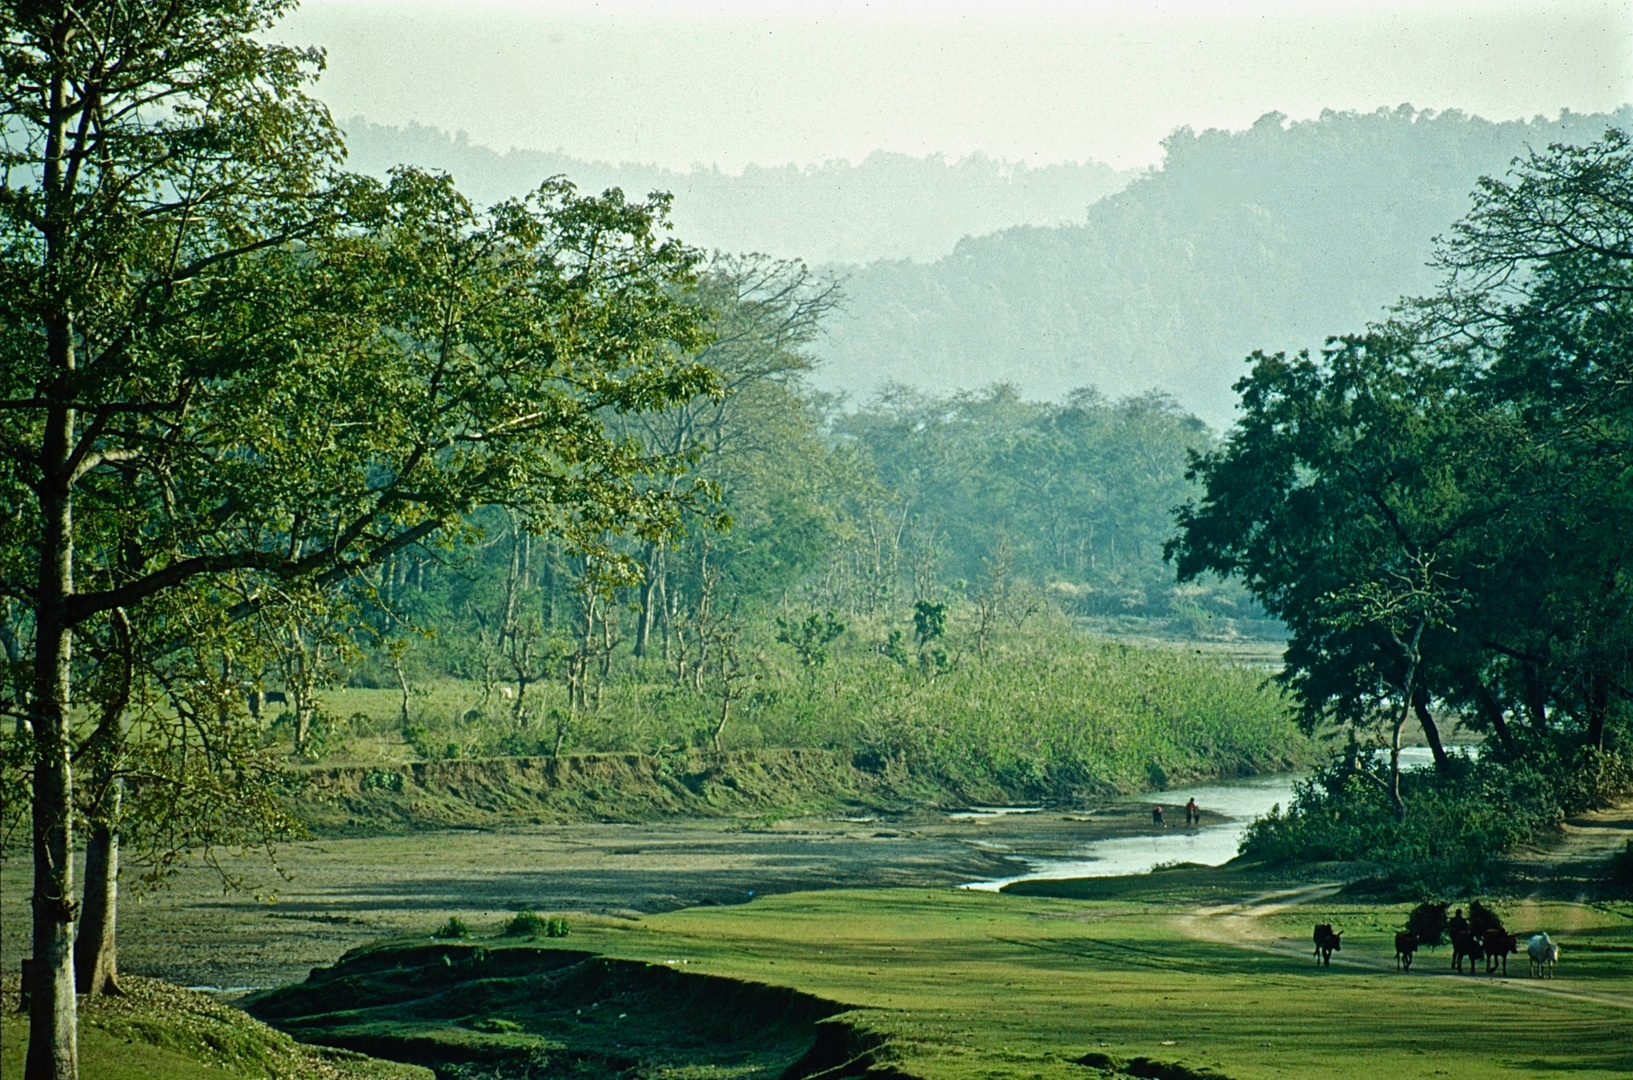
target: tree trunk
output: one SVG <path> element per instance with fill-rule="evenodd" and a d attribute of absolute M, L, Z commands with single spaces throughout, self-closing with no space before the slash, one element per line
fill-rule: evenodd
<path fill-rule="evenodd" d="M 1545 688 L 1540 674 L 1534 664 L 1526 662 L 1522 667 L 1525 703 L 1531 723 L 1538 735 L 1545 738 L 1549 735 Z"/>
<path fill-rule="evenodd" d="M 1441 740 L 1437 725 L 1428 708 L 1427 691 L 1420 687 L 1412 696 L 1412 705 L 1434 757 L 1437 769 L 1443 772 L 1449 769 L 1449 760 Z"/>
<path fill-rule="evenodd" d="M 1484 684 L 1476 680 L 1474 686 L 1476 700 L 1482 715 L 1496 736 L 1505 756 L 1511 760 L 1518 759 L 1518 750 L 1511 731 L 1507 724 L 1502 705 Z"/>
<path fill-rule="evenodd" d="M 1589 673 L 1588 678 L 1586 709 L 1587 716 L 1586 745 L 1603 750 L 1605 728 L 1610 708 L 1610 678 L 1603 670 L 1594 670 Z"/>
<path fill-rule="evenodd" d="M 410 711 L 411 691 L 401 657 L 392 652 L 391 657 L 391 665 L 396 676 L 400 691 L 400 724 L 406 727 L 410 722 Z"/>
<path fill-rule="evenodd" d="M 647 654 L 649 637 L 655 621 L 654 601 L 657 596 L 657 582 L 660 569 L 662 549 L 655 545 L 649 545 L 649 552 L 645 565 L 645 572 L 639 594 L 639 614 L 632 654 L 636 657 L 643 657 Z"/>
<path fill-rule="evenodd" d="M 732 699 L 729 690 L 723 696 L 720 718 L 712 736 L 713 747 L 717 754 L 721 752 L 721 739 L 729 717 L 729 710 Z"/>
<path fill-rule="evenodd" d="M 118 795 L 116 787 L 110 795 L 111 811 L 109 819 L 94 825 L 87 840 L 83 905 L 75 948 L 75 980 L 78 993 L 113 995 L 121 994 L 117 981 L 116 923 L 119 867 L 119 836 L 115 822 L 118 809 Z"/>
<path fill-rule="evenodd" d="M 39 582 L 35 600 L 36 633 L 33 690 L 34 767 L 31 810 L 34 865 L 31 1009 L 25 1080 L 77 1080 L 77 1011 L 73 963 L 75 920 L 72 823 L 73 793 L 69 723 L 72 631 L 65 608 L 73 591 L 72 508 L 69 465 L 75 421 L 71 409 L 55 406 L 48 411 L 40 459 L 44 468 L 38 489 L 41 517 Z M 71 333 L 65 322 L 50 327 L 51 349 L 65 373 L 72 368 L 72 340 L 56 340 Z"/>

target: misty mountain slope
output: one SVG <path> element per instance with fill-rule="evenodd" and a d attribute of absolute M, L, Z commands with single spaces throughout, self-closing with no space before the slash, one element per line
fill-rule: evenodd
<path fill-rule="evenodd" d="M 616 185 L 634 196 L 661 189 L 673 193 L 676 233 L 690 244 L 732 252 L 755 251 L 812 262 L 859 263 L 882 259 L 933 259 L 947 254 L 962 236 L 986 234 L 1020 224 L 1051 224 L 1081 221 L 1090 203 L 1121 189 L 1137 173 L 1119 172 L 1098 161 L 1032 168 L 976 155 L 956 162 L 875 151 L 857 166 L 841 161 L 801 168 L 749 166 L 738 176 L 699 166 L 683 173 L 650 165 L 585 162 L 557 153 L 512 150 L 504 154 L 424 126 L 388 127 L 358 119 L 345 122 L 350 167 L 376 176 L 403 162 L 448 171 L 475 200 L 487 203 L 522 194 L 550 176 L 564 173 L 582 189 L 597 192 Z"/>
<path fill-rule="evenodd" d="M 1159 387 L 1214 424 L 1228 423 L 1244 356 L 1253 349 L 1318 348 L 1326 336 L 1361 329 L 1401 296 L 1433 288 L 1432 241 L 1462 215 L 1478 176 L 1502 173 L 1526 145 L 1592 141 L 1608 127 L 1633 124 L 1633 107 L 1608 115 L 1563 114 L 1559 119 L 1496 124 L 1455 112 L 1434 114 L 1402 108 L 1366 114 L 1327 113 L 1317 120 L 1289 124 L 1273 113 L 1242 133 L 1177 131 L 1166 140 L 1164 165 L 1090 207 L 1082 225 L 1020 227 L 961 241 L 950 255 L 931 264 L 881 262 L 848 271 L 847 306 L 830 321 L 818 382 L 858 398 L 891 381 L 940 390 L 1008 380 L 1030 396 L 1055 398 L 1090 383 L 1114 397 Z"/>

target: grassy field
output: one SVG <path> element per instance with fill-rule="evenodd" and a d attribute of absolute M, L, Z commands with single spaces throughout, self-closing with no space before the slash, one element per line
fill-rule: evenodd
<path fill-rule="evenodd" d="M 1549 928 L 1565 947 L 1558 979 L 1527 980 L 1522 960 L 1507 979 L 1450 975 L 1443 956 L 1428 954 L 1410 975 L 1393 972 L 1389 935 L 1406 909 L 1335 901 L 1326 887 L 1210 870 L 1099 881 L 1077 899 L 936 890 L 884 890 L 791 894 L 728 907 L 693 908 L 635 920 L 578 920 L 569 943 L 577 955 L 499 935 L 457 947 L 420 936 L 358 955 L 308 986 L 281 992 L 260 1005 L 308 1036 L 371 1049 L 408 1048 L 422 1060 L 465 1060 L 528 1053 L 575 1061 L 581 1075 L 771 1077 L 789 1068 L 801 1039 L 749 1046 L 722 1031 L 710 1054 L 673 1038 L 676 1020 L 654 980 L 706 976 L 720 982 L 687 984 L 697 1017 L 730 1000 L 739 1013 L 755 987 L 783 988 L 825 1003 L 834 1015 L 814 1024 L 807 1008 L 808 1038 L 824 1033 L 799 1076 L 853 1062 L 833 1076 L 904 1075 L 935 1080 L 1008 1076 L 1083 1080 L 1086 1061 L 1110 1072 L 1169 1077 L 1597 1077 L 1626 1076 L 1633 1061 L 1633 903 L 1535 903 L 1504 908 L 1514 929 Z M 1317 968 L 1308 954 L 1309 927 L 1320 920 L 1346 930 L 1345 948 L 1332 968 Z M 364 993 L 383 993 L 384 1008 L 354 1009 Z M 1267 884 L 1281 899 L 1251 900 Z M 506 952 L 541 949 L 531 960 Z M 602 965 L 592 979 L 580 964 Z"/>

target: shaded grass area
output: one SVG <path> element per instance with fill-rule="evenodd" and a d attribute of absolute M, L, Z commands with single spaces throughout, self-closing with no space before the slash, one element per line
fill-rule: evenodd
<path fill-rule="evenodd" d="M 81 1080 L 194 1080 L 202 1076 L 242 1077 L 257 1080 L 433 1080 L 424 1067 L 370 1058 L 349 1051 L 305 1045 L 215 999 L 155 980 L 126 975 L 122 980 L 124 996 L 80 998 L 79 1052 Z M 7 975 L 0 998 L 0 1076 L 22 1077 L 28 1042 L 28 1019 L 17 1011 L 19 978 Z"/>
<path fill-rule="evenodd" d="M 1314 967 L 1308 960 L 1180 934 L 1173 916 L 1229 893 L 1221 871 L 1178 871 L 1079 901 L 936 889 L 790 894 L 726 908 L 687 909 L 633 921 L 575 922 L 573 946 L 598 957 L 651 965 L 637 970 L 709 975 L 743 995 L 754 987 L 783 987 L 843 1009 L 804 1029 L 812 1057 L 790 1075 L 909 1075 L 929 1080 L 1008 1076 L 1085 1079 L 1094 1075 L 1080 1060 L 1131 1075 L 1262 1077 L 1610 1077 L 1633 1070 L 1633 1015 L 1604 1001 L 1633 995 L 1633 973 L 1620 959 L 1633 944 L 1633 905 L 1552 905 L 1534 917 L 1555 926 L 1567 952 L 1590 956 L 1537 994 L 1479 979 Z M 302 1015 L 302 1036 L 342 1042 L 367 1024 L 396 1037 L 469 1042 L 529 1036 L 572 1047 L 571 1026 L 559 1023 L 569 997 L 508 998 L 501 1012 L 519 1031 L 482 1035 L 476 998 L 444 1007 L 445 1016 L 355 1016 L 324 1002 L 322 984 L 332 976 L 278 993 L 279 1007 Z M 1345 956 L 1393 954 L 1384 933 L 1405 911 L 1349 902 L 1291 910 L 1284 917 L 1288 936 L 1302 943 L 1315 921 L 1347 923 Z M 378 971 L 428 944 L 424 939 L 384 944 L 364 954 Z M 624 1008 L 626 1025 L 650 1025 L 658 1043 L 676 1013 Z M 671 1076 L 674 1063 L 650 1057 L 617 1075 Z M 497 935 L 477 943 L 494 958 L 512 947 L 540 956 L 541 941 L 513 947 Z M 768 1060 L 737 1075 L 777 1076 L 778 1062 Z M 1265 883 L 1238 877 L 1235 896 Z M 605 1042 L 605 1028 L 586 1026 L 587 1038 Z"/>

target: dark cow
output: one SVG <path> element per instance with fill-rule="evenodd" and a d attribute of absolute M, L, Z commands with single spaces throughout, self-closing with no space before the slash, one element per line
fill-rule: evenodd
<path fill-rule="evenodd" d="M 1409 931 L 1400 931 L 1395 936 L 1395 956 L 1398 969 L 1409 971 L 1418 945 L 1418 941 L 1415 935 Z"/>
<path fill-rule="evenodd" d="M 1314 928 L 1313 938 L 1315 946 L 1314 955 L 1319 957 L 1318 962 L 1325 966 L 1330 966 L 1330 958 L 1333 951 L 1341 951 L 1341 933 L 1335 933 L 1330 924 L 1319 924 Z"/>
<path fill-rule="evenodd" d="M 1485 935 L 1482 942 L 1486 958 L 1486 966 L 1487 974 L 1492 973 L 1500 964 L 1503 975 L 1507 976 L 1506 963 L 1507 955 L 1519 953 L 1517 936 L 1501 930 L 1490 930 Z"/>
<path fill-rule="evenodd" d="M 1451 933 L 1454 967 L 1460 974 L 1462 970 L 1462 962 L 1465 957 L 1470 961 L 1470 974 L 1477 973 L 1477 963 L 1484 959 L 1484 952 L 1479 938 L 1470 931 L 1465 929 Z"/>

